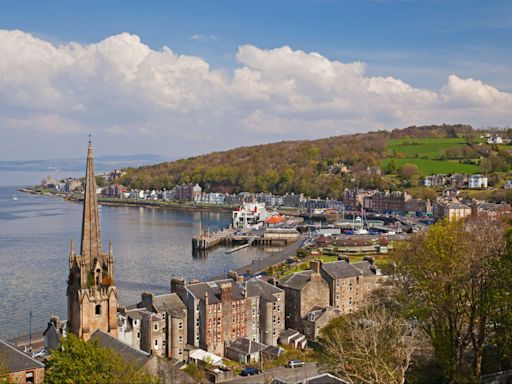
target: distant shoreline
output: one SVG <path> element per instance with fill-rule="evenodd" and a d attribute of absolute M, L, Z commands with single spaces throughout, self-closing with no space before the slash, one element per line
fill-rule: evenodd
<path fill-rule="evenodd" d="M 99 205 L 112 206 L 117 206 L 140 207 L 149 208 L 182 210 L 219 212 L 230 212 L 237 208 L 234 206 L 221 206 L 197 204 L 181 203 L 172 203 L 157 201 L 147 201 L 137 200 L 100 198 L 98 200 Z M 69 196 L 62 193 L 55 193 L 39 191 L 29 188 L 19 188 L 19 192 L 52 197 L 59 197 L 65 200 L 75 202 L 83 201 L 82 199 Z"/>

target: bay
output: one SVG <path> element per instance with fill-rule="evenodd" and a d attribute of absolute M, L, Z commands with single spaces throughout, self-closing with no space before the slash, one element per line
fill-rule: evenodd
<path fill-rule="evenodd" d="M 15 187 L 0 186 L 0 340 L 28 333 L 29 313 L 33 314 L 32 329 L 43 329 L 53 314 L 66 319 L 66 283 L 68 275 L 68 261 L 71 239 L 75 240 L 77 253 L 79 252 L 82 208 L 80 203 L 65 201 L 59 198 L 18 193 Z M 148 290 L 157 294 L 169 291 L 170 280 L 173 275 L 202 280 L 221 277 L 230 269 L 238 268 L 271 255 L 259 248 L 247 248 L 228 255 L 223 247 L 216 248 L 201 257 L 195 257 L 192 253 L 191 239 L 202 229 L 215 230 L 230 224 L 231 212 L 215 212 L 180 210 L 167 210 L 152 208 L 100 206 L 101 230 L 104 250 L 108 250 L 108 242 L 112 240 L 115 263 L 115 275 L 120 304 L 129 305 L 138 302 L 142 292 Z"/>

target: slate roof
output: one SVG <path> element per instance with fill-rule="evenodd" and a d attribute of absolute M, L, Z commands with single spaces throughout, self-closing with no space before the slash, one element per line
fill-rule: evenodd
<path fill-rule="evenodd" d="M 339 279 L 359 276 L 364 273 L 353 265 L 343 260 L 340 261 L 338 261 L 327 263 L 322 263 L 322 269 L 326 271 L 333 279 Z"/>
<path fill-rule="evenodd" d="M 301 334 L 297 331 L 292 329 L 287 329 L 283 331 L 282 331 L 280 335 L 280 338 L 284 338 L 287 339 L 294 336 L 298 334 Z"/>
<path fill-rule="evenodd" d="M 135 320 L 139 320 L 142 318 L 142 314 L 145 309 L 135 308 L 137 309 L 131 309 L 126 311 L 126 316 L 130 318 Z"/>
<path fill-rule="evenodd" d="M 273 302 L 277 301 L 275 294 L 284 292 L 282 289 L 278 288 L 273 285 L 257 279 L 253 279 L 255 280 L 250 280 L 245 283 L 246 291 L 248 297 L 261 296 L 266 302 Z"/>
<path fill-rule="evenodd" d="M 186 289 L 196 298 L 204 301 L 206 292 L 208 295 L 208 300 L 209 304 L 216 304 L 221 302 L 220 297 L 221 290 L 220 289 L 220 285 L 223 283 L 231 283 L 231 296 L 232 300 L 241 300 L 245 298 L 244 293 L 244 289 L 240 283 L 235 282 L 231 279 L 225 279 L 209 282 L 203 282 L 186 285 Z"/>
<path fill-rule="evenodd" d="M 183 302 L 176 293 L 171 293 L 169 294 L 159 295 L 153 297 L 153 305 L 157 312 L 165 312 L 169 313 L 172 317 L 179 318 L 183 318 L 186 314 L 186 310 L 187 308 Z"/>
<path fill-rule="evenodd" d="M 98 329 L 92 334 L 91 338 L 98 341 L 98 342 L 101 347 L 113 349 L 116 353 L 120 354 L 126 361 L 137 365 L 142 367 L 148 363 L 152 358 L 150 354 L 146 352 L 137 349 L 113 336 L 103 331 Z"/>
<path fill-rule="evenodd" d="M 4 341 L 0 340 L 0 354 L 1 358 L 7 360 L 7 368 L 10 373 L 18 372 L 32 369 L 43 368 L 46 366 L 30 356 L 19 350 L 10 344 Z"/>
<path fill-rule="evenodd" d="M 296 273 L 286 276 L 279 280 L 279 285 L 285 287 L 295 289 L 301 289 L 310 281 L 310 277 L 313 272 L 312 270 L 308 270 Z"/>
<path fill-rule="evenodd" d="M 380 273 L 376 267 L 376 266 L 372 264 L 367 261 L 363 261 L 357 263 L 351 264 L 362 272 L 363 276 L 372 276 L 379 275 Z"/>
<path fill-rule="evenodd" d="M 267 347 L 266 345 L 252 340 L 244 337 L 240 337 L 229 344 L 228 348 L 229 348 L 246 355 L 257 353 L 263 350 Z"/>

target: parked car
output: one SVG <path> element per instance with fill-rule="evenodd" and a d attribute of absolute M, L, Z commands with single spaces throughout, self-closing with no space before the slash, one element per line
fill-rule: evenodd
<path fill-rule="evenodd" d="M 252 367 L 245 367 L 241 372 L 241 376 L 249 376 L 256 375 L 262 373 L 262 372 L 260 369 Z"/>
<path fill-rule="evenodd" d="M 288 368 L 292 368 L 303 367 L 304 366 L 304 362 L 300 360 L 290 360 L 291 361 L 288 361 L 287 366 Z"/>

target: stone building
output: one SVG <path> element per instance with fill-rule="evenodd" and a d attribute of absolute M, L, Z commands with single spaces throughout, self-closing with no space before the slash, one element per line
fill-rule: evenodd
<path fill-rule="evenodd" d="M 89 141 L 87 160 L 86 173 L 80 255 L 75 254 L 74 240 L 71 244 L 71 250 L 69 258 L 69 273 L 67 293 L 68 301 L 68 330 L 80 338 L 88 341 L 94 331 L 98 329 L 117 336 L 118 332 L 117 315 L 117 291 L 114 279 L 114 261 L 111 243 L 107 253 L 103 253 L 101 238 L 93 159 L 91 142 Z"/>
<path fill-rule="evenodd" d="M 277 346 L 279 336 L 285 328 L 285 294 L 283 290 L 261 280 L 255 279 L 245 282 L 247 296 L 252 297 L 259 297 L 259 307 L 251 308 L 252 315 L 254 315 L 254 310 L 259 317 L 259 329 L 260 335 L 259 339 L 262 344 Z"/>
<path fill-rule="evenodd" d="M 381 273 L 373 264 L 372 260 L 352 264 L 344 260 L 328 263 L 324 263 L 319 260 L 311 261 L 310 270 L 288 275 L 279 281 L 278 286 L 285 290 L 286 327 L 302 333 L 309 339 L 314 339 L 318 336 L 320 329 L 328 323 L 332 318 L 357 311 L 365 302 L 370 292 L 376 288 L 381 277 Z"/>
<path fill-rule="evenodd" d="M 184 353 L 187 340 L 187 308 L 183 302 L 176 293 L 160 295 L 154 295 L 149 292 L 142 293 L 142 300 L 137 306 L 146 308 L 148 311 L 159 314 L 164 320 L 162 329 L 164 338 L 163 339 L 164 344 L 162 350 L 162 356 L 169 358 L 174 358 L 183 362 L 185 355 Z"/>
<path fill-rule="evenodd" d="M 310 268 L 321 274 L 323 278 L 327 283 L 329 287 L 330 305 L 344 314 L 355 312 L 365 301 L 369 293 L 377 286 L 378 278 L 381 274 L 371 261 L 364 261 L 360 263 L 350 264 L 346 259 L 328 263 L 324 263 L 318 259 L 310 263 Z"/>
<path fill-rule="evenodd" d="M 240 337 L 247 337 L 252 329 L 252 324 L 248 324 L 248 320 L 253 318 L 248 316 L 248 310 L 253 308 L 253 299 L 249 300 L 245 294 L 245 290 L 241 284 L 230 279 L 214 281 L 185 284 L 184 279 L 173 278 L 171 282 L 171 292 L 178 294 L 187 308 L 187 339 L 189 344 L 224 357 L 225 343 Z M 258 332 L 251 336 L 259 339 Z M 254 329 L 259 329 L 259 323 Z"/>
<path fill-rule="evenodd" d="M 44 383 L 45 365 L 31 357 L 5 341 L 0 340 L 0 366 L 7 371 L 5 372 L 0 372 L 0 382 L 4 383 L 3 379 L 6 379 L 5 383 L 31 383 L 40 384 Z"/>
<path fill-rule="evenodd" d="M 152 355 L 160 357 L 164 357 L 166 348 L 165 331 L 165 317 L 166 316 L 146 310 L 141 311 L 140 344 L 140 349 L 151 354 Z"/>
<path fill-rule="evenodd" d="M 315 307 L 326 307 L 330 305 L 329 286 L 318 272 L 312 270 L 308 270 L 288 275 L 278 281 L 278 286 L 284 290 L 285 294 L 285 313 L 286 317 L 285 322 L 286 328 L 291 328 L 303 333 L 303 324 L 302 319 Z"/>
<path fill-rule="evenodd" d="M 450 221 L 458 220 L 463 219 L 471 215 L 472 211 L 468 205 L 462 203 L 455 199 L 438 199 L 433 205 L 432 209 L 434 218 L 437 220 L 441 219 L 446 218 Z"/>

